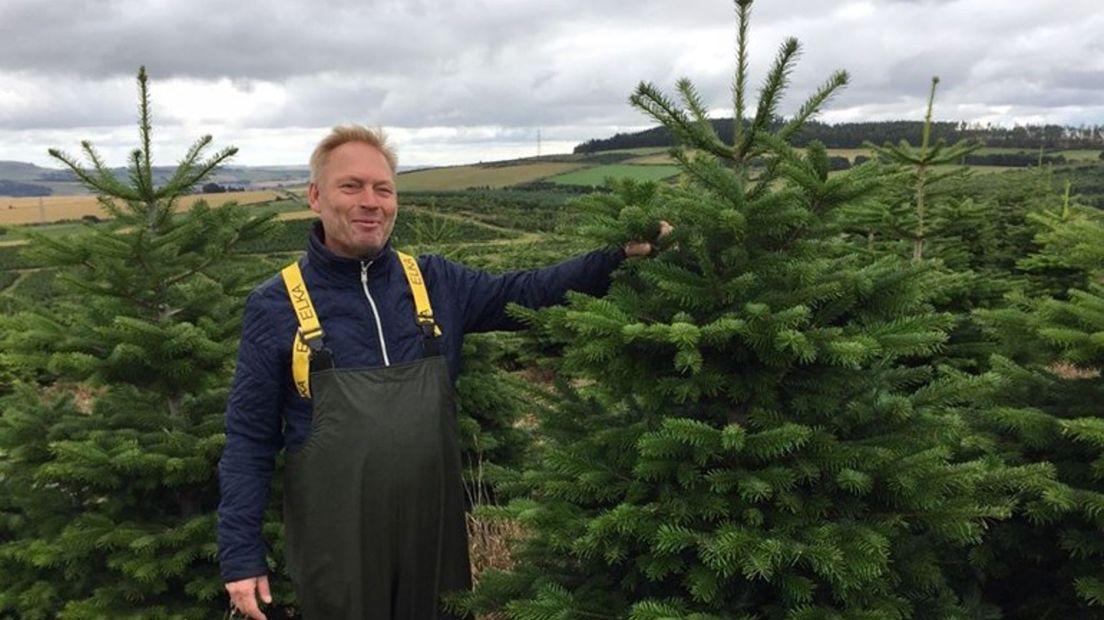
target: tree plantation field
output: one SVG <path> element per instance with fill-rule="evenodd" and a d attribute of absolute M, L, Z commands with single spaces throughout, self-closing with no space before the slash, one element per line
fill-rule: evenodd
<path fill-rule="evenodd" d="M 547 344 L 535 348 L 512 337 L 494 336 L 471 339 L 464 375 L 460 378 L 460 404 L 463 436 L 474 438 L 466 443 L 466 459 L 483 462 L 482 468 L 491 462 L 493 475 L 485 472 L 477 476 L 473 472 L 471 480 L 477 479 L 488 485 L 493 479 L 503 486 L 493 493 L 503 507 L 514 501 L 522 502 L 512 514 L 535 514 L 529 500 L 517 495 L 518 479 L 514 477 L 533 468 L 545 467 L 542 459 L 570 463 L 567 471 L 575 472 L 570 477 L 582 476 L 582 480 L 602 481 L 606 467 L 615 467 L 614 463 L 597 466 L 598 469 L 587 469 L 586 463 L 600 454 L 594 446 L 579 446 L 561 443 L 565 441 L 563 426 L 567 420 L 593 420 L 597 426 L 583 432 L 580 437 L 609 437 L 613 442 L 611 455 L 620 454 L 626 448 L 613 446 L 639 446 L 646 454 L 666 455 L 675 462 L 697 463 L 698 459 L 708 458 L 709 467 L 719 467 L 727 461 L 718 454 L 697 451 L 705 448 L 695 446 L 721 445 L 722 439 L 710 439 L 700 427 L 679 428 L 674 421 L 666 422 L 671 427 L 655 435 L 634 435 L 634 441 L 613 435 L 616 423 L 605 416 L 611 415 L 596 409 L 576 410 L 570 408 L 584 405 L 568 399 L 576 404 L 559 406 L 550 413 L 541 406 L 530 391 L 537 388 L 541 400 L 556 397 L 547 382 L 532 383 L 530 378 L 549 372 L 548 368 L 555 368 L 554 373 L 565 377 L 574 376 L 572 368 L 543 354 L 535 355 L 535 351 L 547 350 Z M 595 237 L 583 237 L 576 234 L 595 212 L 596 207 L 600 213 L 608 201 L 619 200 L 617 194 L 597 193 L 581 201 L 590 204 L 590 209 L 574 204 L 580 200 L 578 193 L 524 192 L 515 190 L 452 191 L 452 192 L 409 192 L 404 197 L 396 230 L 396 242 L 400 247 L 414 252 L 438 252 L 474 267 L 486 268 L 498 272 L 543 265 L 586 250 L 603 242 Z M 1001 219 L 1037 209 L 1039 213 L 1061 208 L 1064 185 L 1053 172 L 1048 175 L 1044 170 L 1003 173 L 1003 179 L 993 183 L 980 178 L 965 181 L 953 191 L 953 195 L 985 205 L 984 209 L 1001 210 L 1001 218 L 995 218 L 985 213 L 997 213 L 985 210 L 977 213 L 982 219 L 967 219 L 961 229 L 934 229 L 928 244 L 930 252 L 948 252 L 941 260 L 964 266 L 968 264 L 956 252 L 973 253 L 975 269 L 982 269 L 987 260 L 995 265 L 1007 259 L 1000 258 L 1002 252 L 1013 251 L 1011 246 L 1003 247 L 991 243 L 1003 240 L 1010 243 L 1008 232 L 985 240 L 988 228 L 981 222 L 991 220 L 995 224 Z M 1045 541 L 1054 540 L 1058 535 L 1048 530 L 1040 530 L 1038 537 L 1015 543 L 1025 535 L 1016 527 L 1042 527 L 1018 525 L 1018 518 L 998 516 L 996 511 L 986 518 L 991 535 L 982 538 L 985 544 L 984 553 L 1017 557 L 1016 563 L 1031 579 L 1047 583 L 1046 597 L 1062 596 L 1063 599 L 1045 598 L 1043 602 L 1026 599 L 1034 590 L 1013 579 L 1018 573 L 1008 573 L 1007 577 L 993 578 L 985 585 L 987 606 L 1006 605 L 1003 618 L 1020 619 L 1047 617 L 1040 610 L 1048 605 L 1065 605 L 1066 617 L 1098 618 L 1093 608 L 1080 603 L 1073 584 L 1078 577 L 1071 576 L 1068 581 L 1061 581 L 1066 571 L 1072 567 L 1053 572 L 1045 580 L 1040 573 L 1027 569 L 1034 566 L 1026 559 L 1014 556 L 1016 544 L 1031 544 L 1035 550 L 1033 553 L 1060 552 Z M 24 346 L 11 338 L 14 333 L 33 334 L 29 326 L 19 323 L 19 312 L 42 311 L 52 307 L 70 293 L 68 288 L 57 276 L 59 269 L 39 262 L 24 262 L 18 270 L 4 268 L 4 273 L 9 274 L 0 280 L 0 308 L 15 323 L 4 323 L 9 329 L 3 356 L 0 356 L 0 370 L 8 376 L 23 376 L 20 365 L 11 366 L 12 355 Z M 527 550 L 504 551 L 504 531 L 524 531 L 531 535 L 539 531 L 536 521 L 527 521 L 524 516 L 515 520 L 500 521 L 503 517 L 474 517 L 469 522 L 473 543 L 479 545 L 472 555 L 478 559 L 481 588 L 476 597 L 466 604 L 477 610 L 489 611 L 494 606 L 490 601 L 497 600 L 507 585 L 502 580 L 508 575 L 510 580 L 533 580 L 533 574 L 525 572 L 525 563 L 511 573 L 494 572 L 495 567 L 518 566 L 513 554 L 521 553 L 523 558 Z M 272 271 L 300 252 L 313 215 L 299 202 L 286 200 L 243 207 L 245 213 L 269 212 L 277 215 L 274 228 L 262 238 L 256 238 L 238 247 L 239 258 L 252 257 L 264 264 L 256 271 L 242 291 L 270 276 Z M 646 394 L 644 385 L 672 385 L 671 380 L 692 381 L 697 374 L 681 364 L 686 363 L 666 357 L 682 350 L 674 344 L 646 345 L 646 353 L 634 352 L 629 357 L 633 365 L 657 356 L 656 364 L 650 364 L 644 382 L 632 389 L 637 394 Z M 678 287 L 697 286 L 693 272 L 673 271 L 671 281 L 658 280 L 631 294 L 624 302 L 626 310 L 643 304 L 638 311 L 649 314 L 663 315 L 656 305 L 671 295 L 682 299 L 687 293 Z M 223 604 L 219 599 L 219 584 L 214 577 L 215 568 L 209 561 L 200 562 L 205 568 L 197 567 L 196 583 L 209 578 L 211 582 L 205 591 L 196 586 L 191 591 L 204 593 L 190 602 L 176 599 L 163 612 L 151 612 L 151 617 L 166 617 L 172 607 L 193 606 L 197 609 L 213 610 Z M 944 362 L 962 367 L 967 374 L 994 373 L 997 367 L 988 362 L 981 363 L 976 353 L 968 353 L 964 358 L 962 353 L 968 350 L 977 350 L 977 343 L 964 343 L 970 345 L 960 351 L 955 345 L 942 354 Z M 531 605 L 576 607 L 592 614 L 593 608 L 584 602 L 589 598 L 576 599 L 555 593 L 560 590 L 535 590 Z M 573 311 L 575 318 L 540 337 L 547 338 L 570 325 L 601 325 L 612 317 L 599 318 L 602 308 L 578 308 Z M 780 485 L 785 488 L 790 484 L 776 481 L 767 475 L 782 475 L 769 467 L 781 467 L 790 461 L 784 451 L 775 457 L 762 457 L 765 468 L 748 484 Z M 731 491 L 721 496 L 743 497 L 745 493 L 752 493 L 746 497 L 758 497 L 755 493 L 768 493 L 760 499 L 746 501 L 764 511 L 789 496 L 784 491 L 765 491 L 769 487 L 763 486 L 762 491 Z M 667 211 L 661 202 L 648 201 L 656 215 L 672 219 L 680 231 L 690 227 L 708 226 L 708 222 L 696 224 L 687 212 Z M 674 478 L 668 483 L 678 489 L 674 497 L 685 496 L 694 500 L 682 509 L 708 504 L 709 501 L 697 484 L 688 479 L 684 488 Z M 582 375 L 579 385 L 596 388 L 627 370 L 619 365 L 608 367 L 603 373 Z M 642 526 L 651 523 L 642 515 L 623 517 L 621 514 L 632 515 L 629 505 L 618 502 L 596 512 L 596 517 L 608 513 L 608 518 L 628 518 Z M 886 463 L 879 468 L 852 468 L 857 473 L 842 474 L 845 480 L 855 475 L 856 489 L 865 488 L 861 473 L 875 478 L 895 470 Z M 1076 362 L 1077 373 L 1062 374 L 1080 377 L 1079 382 L 1099 382 L 1099 375 L 1084 371 L 1095 363 L 1089 357 Z M 290 598 L 290 586 L 281 579 L 275 586 L 278 600 L 286 606 L 287 612 L 293 618 L 294 602 Z M 15 420 L 15 412 L 31 404 L 18 405 L 22 402 L 16 392 L 5 397 L 5 416 Z M 615 561 L 607 565 L 608 560 L 601 561 L 593 570 L 584 564 L 580 570 L 586 575 L 591 569 L 597 579 L 622 565 Z M 567 345 L 570 364 L 579 364 L 598 351 L 572 353 L 576 345 Z M 56 233 L 63 238 L 66 233 L 97 231 L 102 224 L 74 226 Z M 875 233 L 875 239 L 886 238 L 887 245 L 878 251 L 894 251 L 890 229 Z M 12 578 L 24 579 L 13 566 L 0 560 L 0 570 Z M 855 239 L 862 241 L 856 245 L 856 252 L 868 252 L 867 233 L 856 234 Z M 144 604 L 148 608 L 166 600 L 163 594 L 149 594 Z M 613 222 L 630 215 L 620 207 L 605 211 L 613 216 Z M 760 583 L 761 577 L 741 577 L 737 571 L 734 583 Z M 703 348 L 703 363 L 723 363 L 724 358 L 715 358 Z M 985 276 L 992 284 L 1004 278 L 997 271 L 987 270 Z M 11 248 L 0 248 L 0 266 L 7 265 Z M 997 297 L 988 297 L 986 303 L 997 313 L 1002 307 Z M 994 337 L 984 349 L 993 353 L 1003 350 L 998 347 L 999 340 Z M 765 423 L 752 418 L 745 425 L 749 432 Z M 969 250 L 955 250 L 949 239 L 956 239 L 955 244 L 968 242 Z M 940 553 L 947 558 L 963 556 L 961 551 L 945 550 Z M 861 546 L 847 552 L 854 554 L 852 561 L 861 562 Z M 533 565 L 541 574 L 554 574 L 540 562 Z M 670 405 L 674 411 L 686 406 L 678 404 L 682 399 L 677 397 Z M 560 224 L 567 236 L 549 228 L 549 224 Z M 663 269 L 675 268 L 668 260 L 655 264 Z M 78 601 L 79 592 L 57 594 Z M 1032 250 L 1029 243 L 1015 252 L 1022 252 L 1024 257 Z M 221 405 L 213 402 L 211 415 L 217 417 Z M 212 535 L 211 533 L 196 538 L 195 544 L 200 545 Z M 64 392 L 64 381 L 48 389 Z M 964 383 L 953 388 L 964 394 L 969 392 Z M 683 310 L 683 316 L 678 321 L 684 321 L 692 317 L 691 311 Z M 124 546 L 114 553 L 138 553 Z M 630 220 L 621 220 L 626 230 L 633 230 Z M 1028 277 L 1033 272 L 1015 269 L 1020 274 L 1018 277 Z M 1004 574 L 996 566 L 989 569 L 994 576 Z M 1018 605 L 1027 605 L 1025 613 L 1015 613 Z M 996 422 L 996 430 L 1010 423 L 1007 420 Z M 854 226 L 862 226 L 863 217 L 847 216 L 856 218 Z M 998 406 L 986 405 L 971 416 Z M 687 256 L 680 252 L 669 254 L 670 259 Z M 513 468 L 518 473 L 508 473 L 495 467 Z M 616 470 L 620 476 L 631 475 L 631 470 Z M 11 445 L 0 444 L 0 451 L 11 451 Z M 273 557 L 277 571 L 281 570 L 278 555 Z M 957 583 L 968 585 L 980 583 L 961 579 Z M 986 287 L 977 287 L 974 295 L 984 293 Z M 765 517 L 770 524 L 782 516 Z M 0 425 L 0 441 L 4 437 L 5 426 Z M 688 237 L 681 237 L 680 244 L 690 243 Z M 534 445 L 533 440 L 535 431 L 541 439 Z M 782 594 L 764 595 L 766 601 Z M 1058 360 L 1063 356 L 1059 352 L 1049 359 Z M 82 529 L 91 525 L 78 519 Z M 938 204 L 950 205 L 946 196 Z M 1085 383 L 1076 389 L 1088 389 L 1090 386 Z M 549 449 L 558 451 L 554 454 L 544 455 Z M 723 485 L 720 478 L 710 484 Z M 963 359 L 975 360 L 963 366 Z M 484 550 L 489 547 L 496 550 L 492 554 Z M 1009 404 L 998 405 L 1009 411 Z M 660 467 L 659 460 L 649 467 Z M 567 484 L 569 477 L 556 484 Z M 703 293 L 696 293 L 692 298 L 700 298 Z M 1029 486 L 1043 482 L 1025 482 Z M 580 544 L 592 538 L 580 538 Z M 156 555 L 150 557 L 149 561 L 156 562 Z M 906 615 L 902 617 L 922 617 L 921 615 Z M 600 483 L 614 489 L 616 485 Z M 39 375 L 41 381 L 50 375 Z M 594 402 L 585 407 L 598 407 Z M 740 545 L 753 545 L 749 540 Z M 797 448 L 777 448 L 779 450 L 799 449 Z M 965 484 L 965 480 L 959 480 L 956 484 Z M 546 438 L 544 432 L 554 433 Z M 627 524 L 618 525 L 618 528 L 628 527 Z M 232 341 L 234 334 L 226 334 Z M 677 416 L 668 420 L 684 419 Z M 873 254 L 864 260 L 873 260 Z M 817 366 L 808 366 L 808 372 Z M 985 416 L 977 418 L 980 424 Z M 752 555 L 747 561 L 756 561 Z M 547 368 L 538 372 L 537 367 Z M 1012 360 L 1021 354 L 1013 354 Z M 1007 387 L 1001 388 L 1007 395 Z M 979 488 L 973 494 L 982 493 Z M 590 557 L 583 553 L 580 558 Z M 807 368 L 799 363 L 798 368 Z M 888 282 L 880 286 L 890 286 Z M 681 433 L 691 433 L 683 437 Z M 510 586 L 508 591 L 516 591 Z M 109 406 L 106 402 L 101 407 Z"/>
<path fill-rule="evenodd" d="M 397 177 L 399 191 L 438 190 L 459 190 L 476 187 L 499 188 L 537 181 L 580 168 L 582 164 L 547 162 L 549 163 L 521 163 L 509 166 L 472 165 L 430 169 L 403 173 Z"/>
<path fill-rule="evenodd" d="M 629 101 L 663 130 L 585 143 L 570 155 L 403 173 L 392 243 L 402 251 L 437 254 L 479 270 L 490 300 L 465 296 L 439 315 L 482 326 L 478 317 L 508 312 L 520 330 L 438 340 L 450 360 L 462 359 L 454 401 L 474 587 L 436 600 L 453 617 L 488 620 L 1104 620 L 1104 165 L 1083 153 L 986 152 L 973 139 L 946 140 L 965 128 L 932 121 L 939 81 L 932 78 L 924 120 L 889 124 L 917 130 L 905 140 L 869 147 L 870 160 L 859 165 L 856 127 L 814 126 L 813 116 L 852 79 L 844 70 L 828 75 L 787 120 L 776 116 L 802 47 L 786 39 L 764 77 L 748 75 L 750 0 L 739 0 L 730 120 L 712 119 L 692 79 L 671 87 L 640 82 Z M 315 415 L 295 394 L 289 349 L 299 336 L 293 324 L 257 319 L 274 274 L 302 254 L 316 221 L 298 193 L 275 192 L 260 202 L 239 205 L 242 194 L 184 196 L 236 153 L 200 139 L 166 182 L 152 166 L 149 82 L 143 67 L 138 74 L 138 145 L 127 174 L 53 154 L 97 194 L 129 198 L 107 222 L 76 211 L 52 225 L 6 225 L 21 246 L 0 246 L 0 619 L 205 620 L 227 613 L 226 580 L 250 585 L 267 570 L 273 601 L 264 609 L 272 620 L 302 617 L 287 565 L 284 505 L 310 513 L 328 499 L 285 505 L 295 455 L 279 450 L 291 411 Z M 368 297 L 339 325 L 380 337 L 401 318 L 378 318 L 369 286 L 405 286 L 399 272 L 369 272 L 375 257 L 359 256 L 334 268 L 312 263 L 306 284 Z M 537 308 L 559 276 L 584 269 L 589 290 Z M 640 146 L 658 135 L 676 145 L 678 165 L 657 163 L 667 149 L 596 150 L 598 145 Z M 230 388 L 235 374 L 267 387 L 252 395 L 269 402 L 250 411 Z M 591 257 L 553 268 L 554 279 L 524 273 L 493 281 L 493 274 L 547 266 L 588 252 Z M 808 128 L 849 140 L 836 152 L 800 133 Z M 1039 135 L 1091 147 L 1092 136 L 1060 128 Z M 407 343 L 434 330 L 409 315 Z M 336 600 L 376 584 L 334 584 Z M 319 320 L 328 337 L 337 318 L 321 303 Z M 325 414 L 313 430 L 348 432 Z M 647 241 L 653 252 L 630 257 L 626 246 Z M 361 502 L 402 513 L 361 489 Z M 252 497 L 242 515 L 218 507 Z"/>

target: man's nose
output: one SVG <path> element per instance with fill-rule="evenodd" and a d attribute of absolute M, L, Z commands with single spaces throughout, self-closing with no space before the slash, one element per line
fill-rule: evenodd
<path fill-rule="evenodd" d="M 370 188 L 365 188 L 358 196 L 358 206 L 362 208 L 380 208 L 382 203 L 382 199 L 374 189 Z"/>

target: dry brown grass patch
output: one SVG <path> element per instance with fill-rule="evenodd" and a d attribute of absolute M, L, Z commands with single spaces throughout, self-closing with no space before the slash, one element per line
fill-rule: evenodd
<path fill-rule="evenodd" d="M 466 516 L 466 522 L 469 539 L 469 550 L 473 584 L 478 584 L 481 574 L 488 569 L 508 570 L 515 565 L 510 548 L 510 542 L 522 537 L 525 531 L 514 521 L 499 519 L 485 519 L 469 512 Z"/>
<path fill-rule="evenodd" d="M 44 399 L 67 395 L 71 396 L 76 409 L 86 415 L 91 413 L 95 400 L 108 389 L 103 386 L 94 387 L 82 384 L 59 382 L 43 387 L 40 391 Z"/>
<path fill-rule="evenodd" d="M 1089 379 L 1101 377 L 1101 370 L 1094 368 L 1085 368 L 1076 366 L 1067 362 L 1057 362 L 1050 366 L 1051 371 L 1058 376 L 1064 379 Z"/>

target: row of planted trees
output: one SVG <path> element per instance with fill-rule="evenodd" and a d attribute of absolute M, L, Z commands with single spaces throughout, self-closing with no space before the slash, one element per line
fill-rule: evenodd
<path fill-rule="evenodd" d="M 559 403 L 539 419 L 542 438 L 523 469 L 499 472 L 500 488 L 515 499 L 487 514 L 520 521 L 530 533 L 515 545 L 516 568 L 484 574 L 476 594 L 458 599 L 457 606 L 524 620 L 554 618 L 709 619 L 1104 618 L 1104 333 L 1104 217 L 1049 187 L 1044 173 L 1027 178 L 1016 202 L 981 201 L 961 196 L 965 172 L 951 166 L 976 146 L 930 142 L 931 104 L 919 144 L 877 146 L 876 163 L 831 176 L 823 147 L 792 148 L 801 124 L 848 80 L 844 73 L 831 76 L 780 130 L 770 126 L 797 53 L 796 41 L 784 43 L 750 114 L 746 70 L 750 0 L 737 0 L 738 35 L 734 93 L 735 140 L 721 140 L 707 119 L 706 107 L 689 81 L 679 82 L 677 101 L 645 83 L 631 102 L 670 130 L 682 145 L 673 151 L 685 174 L 676 188 L 623 183 L 610 195 L 585 200 L 595 238 L 612 244 L 638 237 L 661 218 L 676 225 L 659 257 L 626 266 L 605 299 L 574 297 L 566 307 L 527 315 L 544 342 L 561 347 Z M 763 174 L 750 174 L 752 157 L 768 161 Z"/>
<path fill-rule="evenodd" d="M 676 226 L 658 257 L 627 263 L 606 298 L 573 297 L 565 307 L 526 315 L 543 351 L 553 350 L 560 387 L 537 417 L 538 438 L 522 456 L 510 420 L 520 403 L 477 369 L 461 380 L 466 436 L 506 468 L 482 464 L 503 504 L 482 508 L 483 517 L 522 525 L 512 569 L 484 572 L 475 594 L 451 598 L 452 607 L 525 620 L 560 618 L 707 619 L 1104 618 L 1104 381 L 1103 221 L 1098 213 L 1032 179 L 1013 202 L 971 200 L 949 190 L 965 182 L 945 166 L 972 147 L 928 142 L 883 147 L 875 162 L 831 176 L 823 147 L 793 148 L 802 125 L 848 80 L 843 72 L 831 76 L 781 129 L 772 124 L 799 46 L 785 42 L 752 108 L 746 54 L 751 1 L 739 0 L 733 141 L 719 139 L 691 82 L 679 82 L 677 101 L 644 84 L 631 101 L 677 135 L 682 178 L 675 187 L 629 183 L 582 202 L 595 242 L 617 244 L 646 235 L 660 218 Z M 57 154 L 104 198 L 114 220 L 73 238 L 34 237 L 34 248 L 61 273 L 68 295 L 3 319 L 3 364 L 23 381 L 4 399 L 0 425 L 0 618 L 208 618 L 225 606 L 214 562 L 215 464 L 222 448 L 222 414 L 244 295 L 274 267 L 236 253 L 238 244 L 264 234 L 272 224 L 233 207 L 173 213 L 173 200 L 233 153 L 202 156 L 208 140 L 197 143 L 167 186 L 154 187 L 150 173 L 148 97 L 142 72 L 141 147 L 134 152 L 129 185 L 114 178 L 89 144 L 90 171 Z M 274 574 L 280 575 L 279 516 L 269 515 Z M 279 609 L 294 609 L 287 583 L 275 585 Z"/>

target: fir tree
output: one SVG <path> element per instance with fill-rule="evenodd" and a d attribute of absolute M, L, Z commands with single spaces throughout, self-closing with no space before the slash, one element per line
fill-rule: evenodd
<path fill-rule="evenodd" d="M 949 285 L 944 296 L 934 301 L 937 309 L 953 314 L 956 320 L 943 355 L 943 363 L 977 372 L 986 369 L 994 348 L 971 313 L 978 308 L 1001 308 L 1010 292 L 1019 290 L 1062 296 L 1069 287 L 1085 285 L 1084 272 L 1057 263 L 1053 253 L 1038 253 L 1055 218 L 1068 218 L 1071 211 L 1081 212 L 1085 208 L 1075 203 L 1068 180 L 1063 194 L 1055 189 L 1052 169 L 1041 165 L 1033 172 L 1000 174 L 999 191 L 978 189 L 979 178 L 960 162 L 981 145 L 963 139 L 950 146 L 941 139 L 931 143 L 933 105 L 939 80 L 936 76 L 932 81 L 919 147 L 902 140 L 898 145 L 870 146 L 877 155 L 874 165 L 887 165 L 899 175 L 875 198 L 842 208 L 843 229 L 854 239 L 857 250 L 875 256 L 894 254 L 929 261 L 945 274 Z"/>
<path fill-rule="evenodd" d="M 501 334 L 478 334 L 465 337 L 463 356 L 463 371 L 457 382 L 457 410 L 462 462 L 464 466 L 464 481 L 470 504 L 494 502 L 491 479 L 499 467 L 520 467 L 522 454 L 530 440 L 530 433 L 518 424 L 529 403 L 536 394 L 522 379 L 505 371 L 501 366 L 509 343 L 504 341 Z"/>
<path fill-rule="evenodd" d="M 1104 338 L 1104 287 L 1101 283 L 1104 272 L 1104 219 L 1095 211 L 1070 210 L 1068 203 L 1062 212 L 1039 218 L 1047 228 L 1037 239 L 1043 250 L 1023 262 L 1027 269 L 1060 269 L 1066 274 L 1081 274 L 1086 286 L 1069 290 L 1060 297 L 1033 297 L 1020 293 L 1010 295 L 1007 308 L 978 312 L 991 335 L 1002 344 L 1001 355 L 994 359 L 994 369 L 1002 378 L 991 396 L 996 406 L 976 421 L 997 436 L 993 448 L 1013 463 L 1053 463 L 1059 480 L 1034 496 L 1014 520 L 998 527 L 988 546 L 991 598 L 1001 604 L 1011 619 L 1104 618 L 1104 416 L 1099 405 L 1104 399 Z"/>
<path fill-rule="evenodd" d="M 68 237 L 31 236 L 33 253 L 57 273 L 58 300 L 51 304 L 3 319 L 3 347 L 23 367 L 36 369 L 40 384 L 22 384 L 4 400 L 0 426 L 0 615 L 32 620 L 42 618 L 212 618 L 225 609 L 225 595 L 217 570 L 215 541 L 216 467 L 224 443 L 222 419 L 244 296 L 260 276 L 254 259 L 234 253 L 238 244 L 266 233 L 268 218 L 251 216 L 241 207 L 211 208 L 201 201 L 185 212 L 177 208 L 179 199 L 237 151 L 231 147 L 207 156 L 209 135 L 193 144 L 165 184 L 156 187 L 152 168 L 150 102 L 145 68 L 138 71 L 140 144 L 130 155 L 127 178 L 117 178 L 90 142 L 81 145 L 90 167 L 58 150 L 49 151 L 97 195 L 110 220 Z"/>
<path fill-rule="evenodd" d="M 840 211 L 844 231 L 854 237 L 857 250 L 873 257 L 889 254 L 911 257 L 913 261 L 928 261 L 945 276 L 944 296 L 933 300 L 937 308 L 956 317 L 943 362 L 966 368 L 982 368 L 991 352 L 969 314 L 973 308 L 993 306 L 1010 287 L 1009 272 L 992 264 L 998 246 L 1006 236 L 1009 216 L 1022 220 L 1022 210 L 1000 212 L 992 203 L 963 195 L 962 185 L 972 177 L 969 169 L 961 164 L 966 156 L 980 148 L 981 144 L 963 139 L 949 146 L 942 138 L 933 141 L 933 113 L 939 78 L 933 76 L 918 147 L 905 140 L 881 146 L 866 143 L 876 156 L 870 165 L 886 167 L 888 184 L 870 199 L 846 206 Z"/>
<path fill-rule="evenodd" d="M 1034 233 L 1031 255 L 1018 258 L 1016 267 L 1026 275 L 1024 288 L 1027 293 L 1036 296 L 1047 296 L 1065 299 L 1071 290 L 1082 290 L 1092 282 L 1104 263 L 1104 251 L 1098 239 L 1092 236 L 1100 231 L 1100 210 L 1079 203 L 1072 194 L 1071 182 L 1067 179 L 1061 197 L 1051 194 L 1048 201 L 1041 206 L 1026 213 L 1026 219 Z"/>
<path fill-rule="evenodd" d="M 546 337 L 563 346 L 563 400 L 539 421 L 542 435 L 529 468 L 502 487 L 523 495 L 497 514 L 519 520 L 531 533 L 517 545 L 517 568 L 485 575 L 476 593 L 456 603 L 471 610 L 497 609 L 514 619 L 620 618 L 657 619 L 965 618 L 981 609 L 964 601 L 972 581 L 967 549 L 980 541 L 989 521 L 1007 517 L 1013 505 L 1005 487 L 1040 477 L 1045 467 L 1010 469 L 993 460 L 966 461 L 959 455 L 979 439 L 962 416 L 987 382 L 933 365 L 954 318 L 932 310 L 932 299 L 944 294 L 945 278 L 927 263 L 889 255 L 870 260 L 854 252 L 840 234 L 839 209 L 871 196 L 884 180 L 878 167 L 863 167 L 829 178 L 826 151 L 814 143 L 801 154 L 790 145 L 795 133 L 848 79 L 835 73 L 780 128 L 770 129 L 799 48 L 795 40 L 785 41 L 760 91 L 755 114 L 746 120 L 749 0 L 736 0 L 738 24 L 732 147 L 713 132 L 702 100 L 688 79 L 678 82 L 679 102 L 642 83 L 630 100 L 662 124 L 682 143 L 672 153 L 683 169 L 683 180 L 674 188 L 626 182 L 587 202 L 593 218 L 588 232 L 611 244 L 639 238 L 664 218 L 676 227 L 658 257 L 625 265 L 605 299 L 572 296 L 568 306 L 525 315 Z M 758 175 L 751 174 L 752 159 L 765 163 Z"/>
<path fill-rule="evenodd" d="M 969 170 L 961 164 L 966 156 L 978 149 L 982 145 L 963 139 L 950 146 L 940 139 L 931 144 L 933 107 L 939 78 L 933 76 L 919 146 L 915 147 L 903 139 L 898 145 L 888 144 L 881 146 L 867 143 L 879 161 L 902 167 L 904 184 L 892 186 L 892 191 L 884 202 L 863 214 L 866 221 L 866 235 L 870 243 L 906 241 L 910 247 L 913 261 L 936 255 L 962 269 L 969 267 L 958 253 L 964 249 L 959 241 L 972 240 L 971 250 L 980 254 L 985 246 L 985 235 L 992 229 L 984 225 L 985 214 L 968 201 L 957 200 L 947 195 L 948 181 L 969 176 Z"/>

